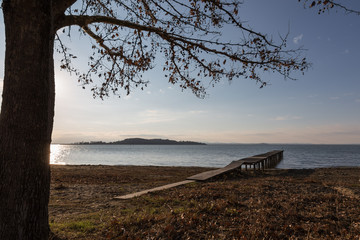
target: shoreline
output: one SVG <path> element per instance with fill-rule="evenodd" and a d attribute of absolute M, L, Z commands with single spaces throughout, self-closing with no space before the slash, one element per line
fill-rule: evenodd
<path fill-rule="evenodd" d="M 193 183 L 174 188 L 148 194 L 128 200 L 114 200 L 113 197 L 136 192 L 184 180 L 189 176 L 215 168 L 190 167 L 136 166 L 80 165 L 51 165 L 52 177 L 49 210 L 51 230 L 55 233 L 54 239 L 106 239 L 107 235 L 115 239 L 143 239 L 147 237 L 159 239 L 171 239 L 180 236 L 196 239 L 208 239 L 212 237 L 218 239 L 265 238 L 271 236 L 276 239 L 292 236 L 297 238 L 328 239 L 340 238 L 355 239 L 360 238 L 360 167 L 351 168 L 291 169 L 266 170 L 255 174 L 251 171 L 232 174 L 203 183 Z"/>
<path fill-rule="evenodd" d="M 196 168 L 213 169 L 217 169 L 225 167 L 225 165 L 222 167 L 202 166 L 187 166 L 167 165 L 136 165 L 126 164 L 122 165 L 120 164 L 116 165 L 100 164 L 66 164 L 50 163 L 51 168 L 53 166 L 55 167 L 60 166 L 71 166 L 76 167 L 87 166 L 102 167 L 100 166 L 109 167 L 151 167 L 178 168 Z M 266 169 L 266 171 L 273 171 L 280 170 L 278 171 L 285 170 L 292 170 L 321 169 L 333 169 L 340 168 L 338 169 L 347 168 L 360 168 L 360 166 L 348 166 L 345 165 L 341 166 L 330 166 L 322 167 L 302 168 L 276 168 Z M 250 171 L 252 170 L 247 170 Z"/>

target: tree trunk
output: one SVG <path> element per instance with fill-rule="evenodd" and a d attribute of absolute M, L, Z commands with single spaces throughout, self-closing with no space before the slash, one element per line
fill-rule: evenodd
<path fill-rule="evenodd" d="M 51 136 L 53 126 L 54 108 L 54 77 L 53 54 L 54 34 L 51 7 L 52 0 L 4 0 L 2 4 L 4 15 L 6 43 L 5 64 L 5 71 L 0 122 L 0 239 L 4 240 L 9 239 L 48 239 L 49 232 L 48 217 L 48 206 L 50 186 L 50 170 L 49 163 Z"/>

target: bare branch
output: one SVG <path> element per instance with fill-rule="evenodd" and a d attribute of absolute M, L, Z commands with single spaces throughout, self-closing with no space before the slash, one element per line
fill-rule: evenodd
<path fill-rule="evenodd" d="M 360 15 L 360 10 L 356 10 L 346 6 L 342 3 L 337 3 L 336 1 L 332 0 L 320 0 L 316 1 L 310 0 L 303 0 L 304 2 L 304 4 L 306 4 L 311 1 L 310 5 L 307 6 L 311 8 L 313 7 L 317 7 L 319 8 L 318 13 L 320 14 L 335 7 L 341 9 L 345 11 L 345 13 L 350 14 Z M 301 0 L 299 0 L 300 3 Z"/>
<path fill-rule="evenodd" d="M 133 87 L 141 87 L 146 86 L 147 82 L 143 80 L 142 73 L 152 68 L 156 56 L 160 53 L 164 56 L 163 66 L 164 76 L 168 78 L 170 83 L 179 84 L 182 89 L 190 89 L 198 96 L 204 96 L 206 89 L 203 85 L 208 81 L 210 86 L 224 78 L 231 80 L 235 78 L 251 78 L 265 87 L 266 83 L 260 76 L 259 72 L 268 71 L 278 73 L 286 78 L 293 79 L 290 72 L 307 70 L 309 64 L 297 54 L 303 49 L 286 49 L 286 36 L 276 43 L 266 35 L 244 26 L 237 15 L 240 2 L 235 0 L 214 1 L 210 0 L 193 0 L 189 1 L 169 0 L 156 1 L 152 0 L 107 0 L 85 0 L 82 10 L 72 10 L 58 21 L 56 27 L 60 28 L 75 25 L 79 26 L 85 34 L 91 37 L 94 41 L 92 48 L 93 53 L 89 60 L 90 71 L 80 76 L 80 81 L 86 84 L 92 82 L 94 77 L 104 79 L 100 87 L 96 86 L 92 88 L 94 95 L 107 96 L 109 91 L 115 93 L 122 87 L 128 95 Z M 234 38 L 228 38 L 220 33 L 223 25 L 231 27 L 238 36 Z"/>

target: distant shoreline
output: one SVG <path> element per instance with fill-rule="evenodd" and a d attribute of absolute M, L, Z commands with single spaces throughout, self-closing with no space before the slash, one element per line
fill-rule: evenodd
<path fill-rule="evenodd" d="M 86 142 L 81 142 L 71 143 L 68 145 L 206 145 L 205 143 L 189 141 L 178 141 L 166 139 L 153 139 L 133 138 L 129 138 L 127 139 L 121 140 L 113 142 L 94 141 Z"/>

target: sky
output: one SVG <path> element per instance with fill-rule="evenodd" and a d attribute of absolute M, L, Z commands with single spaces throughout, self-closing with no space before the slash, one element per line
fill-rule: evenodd
<path fill-rule="evenodd" d="M 151 82 L 144 91 L 136 90 L 128 96 L 107 98 L 103 100 L 93 98 L 89 88 L 84 90 L 79 85 L 75 76 L 60 70 L 59 57 L 55 55 L 56 102 L 53 135 L 53 143 L 65 143 L 85 141 L 114 141 L 132 137 L 173 139 L 211 143 L 301 143 L 324 144 L 360 144 L 360 16 L 345 13 L 340 10 L 318 15 L 316 9 L 304 9 L 303 5 L 296 0 L 247 0 L 240 9 L 241 19 L 256 30 L 266 33 L 276 39 L 289 33 L 288 48 L 302 47 L 307 49 L 304 54 L 313 66 L 303 74 L 295 74 L 297 81 L 286 80 L 281 76 L 274 74 L 267 74 L 263 76 L 271 84 L 260 90 L 259 85 L 249 79 L 241 79 L 230 82 L 226 80 L 207 90 L 208 95 L 202 100 L 187 91 L 182 91 L 179 87 L 169 84 L 161 71 L 161 66 L 156 70 L 144 74 L 144 79 Z M 3 17 L 0 12 L 0 91 L 2 91 L 2 82 L 4 75 L 4 59 L 5 47 Z M 89 53 L 84 46 L 89 42 L 86 38 L 73 35 L 69 47 L 85 55 Z M 360 0 L 348 0 L 343 2 L 360 11 Z M 231 37 L 231 32 L 223 32 Z"/>

